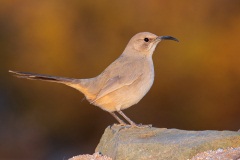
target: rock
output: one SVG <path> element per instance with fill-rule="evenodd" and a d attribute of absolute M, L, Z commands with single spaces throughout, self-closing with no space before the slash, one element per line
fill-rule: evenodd
<path fill-rule="evenodd" d="M 112 158 L 102 155 L 97 152 L 92 155 L 87 154 L 83 155 L 75 156 L 67 160 L 112 160 Z"/>
<path fill-rule="evenodd" d="M 114 126 L 106 128 L 106 129 L 95 151 L 100 152 L 104 155 L 106 155 L 116 160 L 136 160 L 140 159 L 157 160 L 183 160 L 190 159 L 198 153 L 203 152 L 209 150 L 216 150 L 220 148 L 224 149 L 230 147 L 240 147 L 240 132 L 228 131 L 188 131 L 175 129 L 155 128 L 151 127 L 143 128 L 126 128 L 119 126 L 114 125 Z"/>
<path fill-rule="evenodd" d="M 215 151 L 213 151 L 211 150 L 200 153 L 193 157 L 191 160 L 240 160 L 240 147 L 236 148 L 228 148 L 224 150 L 225 149 L 219 149 Z"/>

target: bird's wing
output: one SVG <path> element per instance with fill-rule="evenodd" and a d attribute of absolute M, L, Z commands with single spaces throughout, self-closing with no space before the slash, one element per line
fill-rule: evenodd
<path fill-rule="evenodd" d="M 109 77 L 104 84 L 94 100 L 90 103 L 93 103 L 99 99 L 110 93 L 115 91 L 125 86 L 130 85 L 140 78 L 143 73 L 140 68 L 141 68 L 140 66 L 135 63 L 133 66 L 131 63 L 121 63 L 124 65 L 118 66 L 119 65 L 114 65 L 114 67 L 110 67 L 112 68 L 108 71 L 108 69 L 106 69 L 104 74 L 108 75 L 105 77 Z M 118 67 L 115 67 L 116 66 Z M 110 71 L 110 74 L 109 72 Z"/>
<path fill-rule="evenodd" d="M 110 93 L 115 91 L 125 86 L 130 85 L 140 78 L 141 75 L 139 75 L 133 79 L 128 79 L 127 81 L 127 78 L 118 76 L 112 78 L 108 80 L 104 87 L 102 88 L 96 97 L 91 103 L 93 103 L 99 99 Z"/>

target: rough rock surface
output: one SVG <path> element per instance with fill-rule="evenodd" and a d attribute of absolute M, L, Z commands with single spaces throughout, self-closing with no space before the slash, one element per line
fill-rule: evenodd
<path fill-rule="evenodd" d="M 225 149 L 219 149 L 215 151 L 213 151 L 211 150 L 200 153 L 193 157 L 191 160 L 240 160 L 240 147 L 236 148 L 228 148 L 224 150 Z"/>
<path fill-rule="evenodd" d="M 136 160 L 140 159 L 145 160 L 145 159 L 152 160 L 183 160 L 190 159 L 198 153 L 210 150 L 216 150 L 220 148 L 224 149 L 230 147 L 240 147 L 240 132 L 228 131 L 187 131 L 175 129 L 155 128 L 123 128 L 123 127 L 114 125 L 114 126 L 106 128 L 106 129 L 96 149 L 96 152 L 100 152 L 104 155 L 106 155 L 116 160 Z"/>
<path fill-rule="evenodd" d="M 112 160 L 112 158 L 102 155 L 97 152 L 98 153 L 95 153 L 92 155 L 87 154 L 83 155 L 76 156 L 69 159 L 67 160 Z"/>

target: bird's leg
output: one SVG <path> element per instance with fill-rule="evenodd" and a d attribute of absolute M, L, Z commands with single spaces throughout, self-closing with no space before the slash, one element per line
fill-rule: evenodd
<path fill-rule="evenodd" d="M 124 121 L 119 118 L 114 112 L 110 112 L 110 113 L 120 124 L 121 125 L 125 126 L 126 125 L 127 125 Z"/>
<path fill-rule="evenodd" d="M 129 118 L 120 110 L 117 112 L 122 115 L 131 125 L 132 126 L 136 127 L 138 125 Z"/>

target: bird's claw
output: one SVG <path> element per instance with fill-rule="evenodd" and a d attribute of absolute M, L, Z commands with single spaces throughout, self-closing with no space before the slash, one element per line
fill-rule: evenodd
<path fill-rule="evenodd" d="M 140 123 L 141 124 L 137 124 L 133 123 L 135 124 L 131 124 L 131 128 L 151 128 L 152 126 L 152 124 L 146 125 L 144 125 Z"/>

